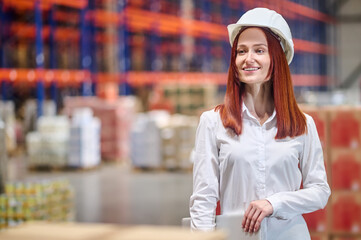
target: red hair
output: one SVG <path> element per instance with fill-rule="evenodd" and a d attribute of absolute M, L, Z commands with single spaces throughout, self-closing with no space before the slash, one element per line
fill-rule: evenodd
<path fill-rule="evenodd" d="M 288 137 L 293 137 L 301 135 L 305 133 L 307 128 L 305 115 L 301 111 L 298 106 L 295 98 L 293 88 L 290 70 L 288 65 L 287 60 L 279 41 L 269 29 L 260 27 L 259 28 L 264 32 L 266 36 L 271 63 L 268 75 L 270 76 L 271 86 L 271 90 L 276 112 L 277 122 L 277 133 L 275 137 L 277 139 L 282 139 Z M 228 72 L 227 88 L 223 104 L 219 105 L 215 108 L 215 111 L 219 111 L 224 127 L 232 130 L 239 136 L 242 132 L 242 112 L 243 96 L 245 89 L 245 83 L 240 81 L 238 69 L 235 63 L 237 52 L 236 50 L 238 41 L 240 35 L 246 28 L 242 28 L 236 37 L 233 43 L 231 57 L 230 66 Z"/>

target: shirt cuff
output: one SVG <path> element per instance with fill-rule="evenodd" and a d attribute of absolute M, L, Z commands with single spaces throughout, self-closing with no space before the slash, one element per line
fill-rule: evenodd
<path fill-rule="evenodd" d="M 277 198 L 277 196 L 273 196 L 275 195 L 271 196 L 265 199 L 268 201 L 269 201 L 273 208 L 273 213 L 269 216 L 272 217 L 273 217 L 281 219 L 285 219 L 280 213 L 281 203 Z"/>

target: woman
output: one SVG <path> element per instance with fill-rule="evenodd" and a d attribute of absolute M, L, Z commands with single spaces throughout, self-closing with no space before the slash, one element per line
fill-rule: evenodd
<path fill-rule="evenodd" d="M 322 149 L 313 119 L 300 111 L 295 100 L 290 72 L 288 65 L 292 60 L 294 52 L 291 33 L 287 22 L 277 12 L 264 8 L 256 8 L 245 13 L 236 24 L 230 24 L 228 28 L 232 51 L 224 103 L 212 110 L 203 113 L 197 130 L 194 160 L 193 185 L 193 193 L 190 200 L 191 225 L 193 229 L 204 230 L 211 230 L 215 228 L 215 213 L 218 200 L 222 215 L 244 214 L 241 225 L 244 231 L 252 233 L 261 230 L 262 239 L 310 239 L 308 229 L 302 215 L 323 208 L 327 203 L 330 193 L 325 171 Z"/>

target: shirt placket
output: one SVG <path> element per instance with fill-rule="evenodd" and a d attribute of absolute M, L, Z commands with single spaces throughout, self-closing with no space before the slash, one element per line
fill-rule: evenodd
<path fill-rule="evenodd" d="M 265 149 L 266 143 L 266 136 L 265 138 L 266 133 L 265 124 L 263 126 L 259 126 L 259 133 L 260 131 L 259 138 L 259 154 L 258 169 L 257 192 L 259 199 L 264 199 L 266 196 L 266 178 L 265 180 L 266 173 L 265 175 L 266 167 L 266 147 Z"/>

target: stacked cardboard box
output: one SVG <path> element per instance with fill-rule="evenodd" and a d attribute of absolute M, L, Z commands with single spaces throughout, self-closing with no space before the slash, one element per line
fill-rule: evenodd
<path fill-rule="evenodd" d="M 64 113 L 71 116 L 73 111 L 78 108 L 85 108 L 83 107 L 91 108 L 95 116 L 100 120 L 101 126 L 100 138 L 101 140 L 101 155 L 103 160 L 118 161 L 127 161 L 129 156 L 129 135 L 131 127 L 134 121 L 135 115 L 137 111 L 138 105 L 136 98 L 129 96 L 123 96 L 116 100 L 112 101 L 108 101 L 95 97 L 67 97 L 64 101 L 65 106 L 64 109 Z"/>
<path fill-rule="evenodd" d="M 37 130 L 37 110 L 38 104 L 36 99 L 27 99 L 25 103 L 21 113 L 19 114 L 23 115 L 23 119 L 24 117 L 23 123 L 22 130 L 24 134 L 25 135 L 30 132 Z M 56 116 L 57 112 L 56 108 L 56 104 L 51 100 L 45 100 L 43 103 L 43 116 Z"/>
<path fill-rule="evenodd" d="M 5 128 L 4 124 L 0 119 L 0 194 L 4 192 L 4 187 L 7 177 L 8 168 L 7 155 L 6 147 L 5 142 Z"/>
<path fill-rule="evenodd" d="M 322 233 L 334 239 L 357 239 L 361 234 L 361 108 L 348 106 L 322 107 L 314 108 L 316 107 L 302 106 L 303 110 L 314 118 L 323 148 L 326 161 L 326 170 L 328 174 L 328 179 L 332 193 L 327 206 L 324 210 L 320 210 L 310 214 L 306 214 L 305 218 L 312 233 L 318 235 Z M 345 238 L 340 237 L 345 236 Z"/>
<path fill-rule="evenodd" d="M 164 93 L 164 97 L 171 102 L 174 107 L 175 112 L 188 115 L 198 115 L 201 110 L 210 108 L 214 107 L 217 102 L 217 86 L 213 84 L 206 84 L 202 85 L 192 84 L 184 84 L 181 83 L 177 84 L 166 84 L 160 85 Z"/>
<path fill-rule="evenodd" d="M 44 166 L 49 167 L 63 167 L 67 166 L 68 160 L 68 151 L 69 131 L 70 127 L 69 120 L 66 116 L 46 116 L 38 118 L 37 127 L 38 131 L 28 133 L 26 137 L 26 141 L 28 157 L 28 163 L 29 167 L 40 167 Z"/>
<path fill-rule="evenodd" d="M 6 183 L 5 191 L 6 192 L 0 195 L 0 230 L 6 228 L 15 226 L 27 221 L 39 220 L 62 221 L 69 221 L 74 220 L 74 190 L 66 179 L 58 179 L 56 180 L 28 181 L 24 182 Z"/>
<path fill-rule="evenodd" d="M 331 200 L 332 216 L 331 227 L 332 233 L 337 234 L 342 233 L 357 234 L 361 235 L 361 159 L 361 108 L 357 107 L 337 107 L 328 109 L 330 113 L 330 135 L 331 177 L 332 175 L 331 184 L 333 192 Z"/>
<path fill-rule="evenodd" d="M 6 148 L 7 153 L 10 154 L 14 152 L 17 146 L 16 135 L 16 128 L 15 111 L 15 107 L 13 102 L 9 101 L 0 101 L 0 122 L 1 120 L 5 123 L 4 128 Z"/>
<path fill-rule="evenodd" d="M 131 134 L 132 138 L 131 143 L 131 156 L 133 165 L 137 167 L 150 167 L 170 169 L 190 169 L 192 164 L 190 159 L 192 150 L 194 146 L 194 141 L 198 119 L 190 116 L 177 114 L 171 115 L 165 111 L 152 111 L 145 114 L 139 115 Z"/>
<path fill-rule="evenodd" d="M 100 151 L 100 122 L 98 118 L 94 118 L 92 110 L 89 108 L 78 108 L 73 113 L 71 124 L 69 143 L 69 147 L 68 166 L 72 167 L 81 168 L 86 168 L 93 167 L 99 165 L 101 160 Z"/>
<path fill-rule="evenodd" d="M 194 145 L 195 141 L 195 137 L 198 121 L 197 117 L 194 117 L 177 114 L 171 116 L 169 124 L 161 128 L 162 145 L 163 149 L 162 153 L 163 157 L 164 166 L 168 169 L 190 169 L 192 165 L 191 159 L 191 155 Z"/>
<path fill-rule="evenodd" d="M 324 110 L 324 112 L 317 107 L 304 105 L 300 107 L 303 111 L 312 117 L 315 123 L 320 140 L 323 150 L 326 171 L 328 176 L 328 181 L 329 183 L 331 178 L 330 176 L 330 172 L 328 168 L 329 167 L 328 160 L 328 152 L 329 148 L 328 141 L 329 137 L 328 116 L 328 112 Z M 329 233 L 328 222 L 329 215 L 328 204 L 325 208 L 308 214 L 304 214 L 304 217 L 307 223 L 309 230 L 311 234 L 312 240 L 318 239 L 322 239 L 327 238 Z"/>

